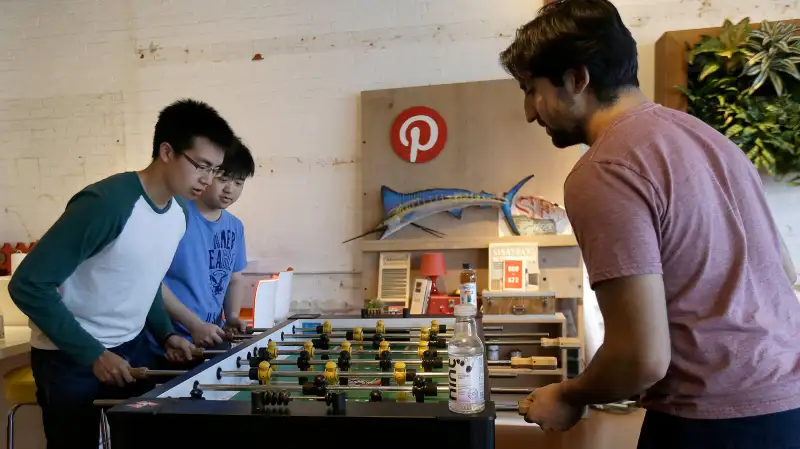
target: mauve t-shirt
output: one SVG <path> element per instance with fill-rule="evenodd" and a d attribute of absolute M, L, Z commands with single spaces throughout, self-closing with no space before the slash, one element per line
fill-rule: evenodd
<path fill-rule="evenodd" d="M 715 130 L 693 116 L 649 102 L 616 119 L 573 168 L 565 183 L 565 207 L 583 254 L 592 288 L 600 281 L 634 275 L 663 274 L 672 351 L 668 374 L 646 392 L 643 402 L 646 408 L 688 418 L 731 418 L 766 414 L 800 407 L 800 306 L 782 266 L 780 237 L 764 196 L 760 177 L 742 150 Z"/>

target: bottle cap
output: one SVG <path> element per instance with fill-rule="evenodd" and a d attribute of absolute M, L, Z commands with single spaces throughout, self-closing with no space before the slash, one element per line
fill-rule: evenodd
<path fill-rule="evenodd" d="M 454 307 L 454 316 L 475 316 L 478 309 L 474 306 L 469 304 L 459 304 Z"/>
<path fill-rule="evenodd" d="M 472 269 L 473 267 L 471 263 L 464 263 L 463 265 L 462 263 L 462 268 L 465 269 Z"/>

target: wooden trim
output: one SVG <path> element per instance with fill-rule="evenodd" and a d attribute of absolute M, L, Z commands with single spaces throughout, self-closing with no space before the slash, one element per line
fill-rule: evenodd
<path fill-rule="evenodd" d="M 365 252 L 386 252 L 399 251 L 404 252 L 427 251 L 461 250 L 468 249 L 487 249 L 491 243 L 536 243 L 541 247 L 574 247 L 578 245 L 574 235 L 540 235 L 539 236 L 479 237 L 428 239 L 398 239 L 376 240 L 365 240 L 360 242 L 360 251 Z"/>
<path fill-rule="evenodd" d="M 682 111 L 686 111 L 687 107 L 686 99 L 680 91 L 675 88 L 676 85 L 686 85 L 688 76 L 685 49 L 686 44 L 693 46 L 700 42 L 702 36 L 706 35 L 714 37 L 718 37 L 722 29 L 721 27 L 696 29 L 665 32 L 656 42 L 655 53 L 655 86 L 654 99 L 658 104 Z M 800 19 L 789 19 L 781 21 L 792 23 L 800 27 Z M 751 29 L 760 29 L 760 23 L 753 23 L 749 25 Z"/>

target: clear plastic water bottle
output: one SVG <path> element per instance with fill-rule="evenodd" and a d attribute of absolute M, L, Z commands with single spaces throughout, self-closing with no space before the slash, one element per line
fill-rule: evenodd
<path fill-rule="evenodd" d="M 468 414 L 481 412 L 485 408 L 484 385 L 484 372 L 485 368 L 484 345 L 478 335 L 475 317 L 477 309 L 474 305 L 459 304 L 455 307 L 454 314 L 456 318 L 454 333 L 448 344 L 449 370 L 449 409 L 454 412 Z"/>

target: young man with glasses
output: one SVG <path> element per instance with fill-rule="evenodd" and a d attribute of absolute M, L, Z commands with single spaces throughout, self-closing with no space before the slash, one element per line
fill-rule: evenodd
<path fill-rule="evenodd" d="M 162 109 L 155 127 L 151 164 L 143 170 L 116 174 L 84 188 L 69 200 L 65 211 L 26 257 L 10 280 L 9 292 L 16 305 L 31 319 L 31 362 L 49 448 L 98 448 L 99 409 L 92 404 L 95 399 L 131 397 L 152 386 L 144 382 L 135 382 L 128 370 L 132 366 L 144 366 L 144 361 L 139 359 L 145 339 L 141 332 L 146 327 L 172 360 L 189 360 L 194 346 L 176 333 L 164 308 L 160 286 L 187 227 L 188 216 L 182 197 L 198 197 L 212 181 L 227 152 L 239 143 L 226 121 L 211 106 L 192 100 L 182 100 Z"/>
<path fill-rule="evenodd" d="M 162 291 L 166 308 L 179 335 L 189 339 L 196 345 L 208 348 L 225 349 L 230 347 L 230 342 L 225 339 L 224 326 L 236 332 L 244 332 L 246 325 L 238 318 L 242 302 L 248 292 L 246 283 L 241 272 L 247 264 L 243 223 L 225 209 L 235 203 L 241 194 L 245 180 L 254 175 L 255 164 L 249 149 L 241 143 L 237 150 L 228 155 L 222 165 L 220 173 L 198 198 L 187 203 L 188 227 L 163 282 Z M 164 369 L 177 368 L 173 360 L 164 357 L 164 352 L 153 335 L 149 335 L 150 349 L 154 356 L 151 367 Z"/>

